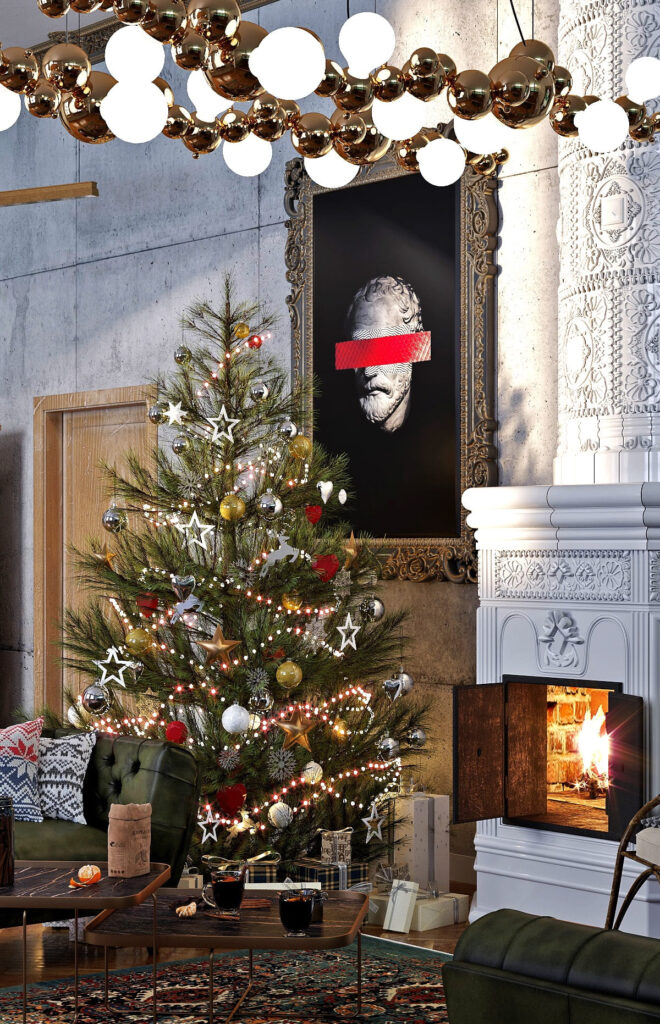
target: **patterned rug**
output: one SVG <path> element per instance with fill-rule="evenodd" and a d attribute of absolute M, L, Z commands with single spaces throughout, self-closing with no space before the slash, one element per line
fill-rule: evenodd
<path fill-rule="evenodd" d="M 448 1024 L 440 965 L 450 957 L 445 954 L 369 937 L 363 937 L 363 1004 L 360 1018 L 356 1010 L 356 947 L 312 953 L 255 952 L 253 988 L 234 1019 L 235 1024 L 334 1024 L 338 1018 L 357 1022 L 372 1021 L 376 1024 Z M 103 1006 L 103 975 L 95 974 L 81 977 L 79 1024 L 92 1024 L 112 1018 L 116 1024 L 152 1024 L 150 967 L 110 972 L 109 1013 Z M 205 1024 L 208 1020 L 208 960 L 194 960 L 164 964 L 158 971 L 158 1024 Z M 73 979 L 31 985 L 28 991 L 28 1024 L 63 1024 L 73 1020 L 74 1002 Z M 216 954 L 214 974 L 216 1024 L 222 1022 L 243 989 L 249 968 L 246 953 Z M 21 1024 L 22 995 L 18 988 L 0 990 L 0 1021 L 4 1024 Z"/>

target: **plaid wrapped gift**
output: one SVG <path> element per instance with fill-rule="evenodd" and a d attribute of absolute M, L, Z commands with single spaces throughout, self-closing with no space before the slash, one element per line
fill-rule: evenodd
<path fill-rule="evenodd" d="M 253 863 L 248 863 L 248 875 L 247 880 L 251 883 L 274 883 L 285 880 L 286 872 L 278 860 L 264 860 Z"/>
<path fill-rule="evenodd" d="M 304 858 L 295 862 L 293 876 L 294 880 L 298 882 L 320 882 L 323 890 L 336 890 L 347 889 L 359 883 L 364 883 L 368 881 L 369 864 L 356 861 L 348 865 L 344 864 L 325 864 L 320 861 L 309 858 Z"/>

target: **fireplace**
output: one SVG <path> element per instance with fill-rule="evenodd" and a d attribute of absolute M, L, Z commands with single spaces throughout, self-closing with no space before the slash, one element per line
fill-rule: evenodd
<path fill-rule="evenodd" d="M 463 822 L 503 817 L 504 823 L 618 840 L 630 819 L 643 803 L 643 751 L 642 698 L 623 693 L 620 683 L 508 675 L 498 684 L 454 688 L 454 821 Z"/>

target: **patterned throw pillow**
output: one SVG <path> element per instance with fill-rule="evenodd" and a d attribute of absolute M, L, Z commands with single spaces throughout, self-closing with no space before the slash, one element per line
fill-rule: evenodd
<path fill-rule="evenodd" d="M 43 725 L 43 717 L 35 720 L 0 729 L 0 796 L 11 797 L 13 801 L 15 819 L 20 820 L 40 822 L 42 817 L 38 791 L 37 772 L 39 742 Z"/>
<path fill-rule="evenodd" d="M 44 817 L 86 823 L 83 810 L 83 782 L 96 740 L 96 733 L 81 733 L 56 739 L 42 738 L 39 743 L 38 786 L 42 813 Z"/>

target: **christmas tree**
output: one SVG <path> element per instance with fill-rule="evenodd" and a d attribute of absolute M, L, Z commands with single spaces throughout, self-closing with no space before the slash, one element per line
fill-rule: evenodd
<path fill-rule="evenodd" d="M 301 389 L 290 389 L 286 374 L 267 353 L 273 319 L 256 304 L 237 303 L 229 277 L 220 311 L 201 301 L 185 312 L 182 323 L 188 343 L 175 350 L 176 371 L 156 382 L 157 400 L 147 414 L 163 427 L 152 465 L 145 465 L 131 452 L 125 474 L 106 466 L 113 503 L 103 517 L 107 540 L 77 554 L 80 584 L 90 590 L 91 602 L 81 613 L 67 610 L 63 627 L 64 662 L 88 679 L 82 696 L 69 695 L 69 719 L 88 728 L 165 738 L 188 745 L 200 763 L 203 787 L 193 851 L 239 858 L 275 848 L 286 864 L 312 848 L 320 829 L 353 828 L 353 856 L 368 859 L 382 853 L 381 828 L 386 797 L 398 789 L 402 766 L 425 742 L 421 708 L 407 695 L 413 682 L 401 667 L 403 614 L 389 614 L 376 592 L 378 557 L 367 544 L 356 540 L 344 517 L 351 500 L 346 458 L 330 458 L 310 439 Z"/>

